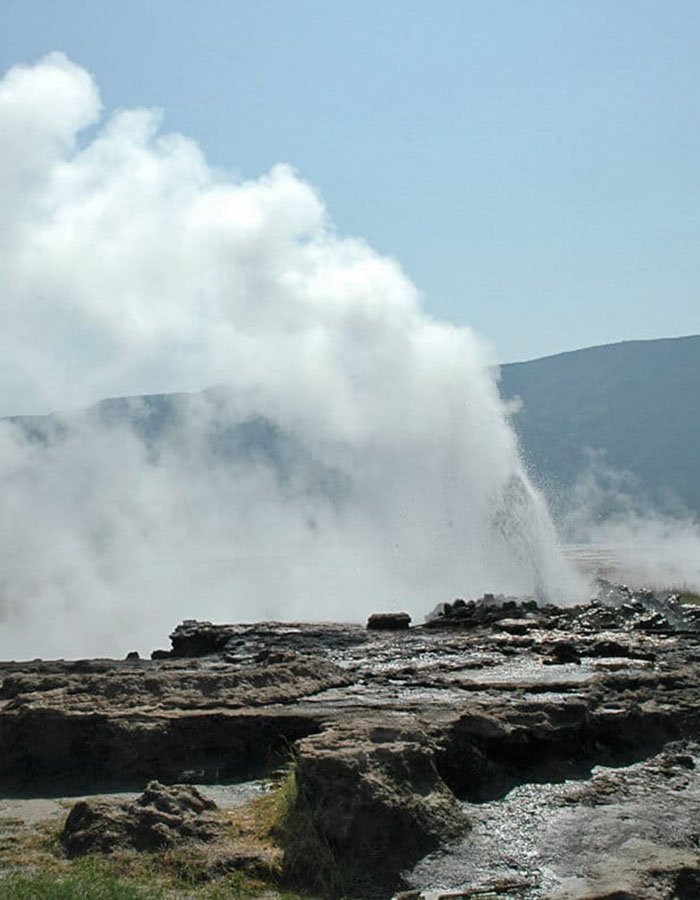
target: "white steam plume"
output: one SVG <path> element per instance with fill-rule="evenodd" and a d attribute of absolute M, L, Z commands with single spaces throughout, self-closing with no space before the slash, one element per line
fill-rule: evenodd
<path fill-rule="evenodd" d="M 613 580 L 661 591 L 685 589 L 700 591 L 700 526 L 695 515 L 688 511 L 677 497 L 668 497 L 666 501 L 667 510 L 661 510 L 645 496 L 644 490 L 632 473 L 611 468 L 606 462 L 603 452 L 590 450 L 588 464 L 568 493 L 559 523 L 561 531 L 570 542 L 569 554 L 574 559 L 585 559 L 591 572 L 600 567 L 600 573 Z"/>
<path fill-rule="evenodd" d="M 470 331 L 434 321 L 421 310 L 416 291 L 394 261 L 377 255 L 362 241 L 337 237 L 317 192 L 284 165 L 251 182 L 212 171 L 192 140 L 159 132 L 158 114 L 144 109 L 118 112 L 98 127 L 101 103 L 91 76 L 58 53 L 33 66 L 13 68 L 0 83 L 1 415 L 83 407 L 103 397 L 230 385 L 230 390 L 195 396 L 178 404 L 178 425 L 150 444 L 133 424 L 149 412 L 132 402 L 127 417 L 107 424 L 97 413 L 54 420 L 39 440 L 28 425 L 7 422 L 0 427 L 0 656 L 113 653 L 162 644 L 166 630 L 184 616 L 230 620 L 272 617 L 358 620 L 375 608 L 406 608 L 419 617 L 435 602 L 460 593 L 546 591 L 556 599 L 581 588 L 561 560 L 547 511 L 525 477 L 481 344 Z M 217 443 L 253 422 L 274 429 L 275 452 L 215 452 Z M 80 131 L 96 127 L 81 143 Z"/>

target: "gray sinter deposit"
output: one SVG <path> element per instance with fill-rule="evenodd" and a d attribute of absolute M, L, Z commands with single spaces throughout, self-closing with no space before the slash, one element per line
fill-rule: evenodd
<path fill-rule="evenodd" d="M 4 792 L 28 795 L 73 790 L 96 792 L 110 788 L 143 788 L 148 781 L 202 783 L 250 778 L 295 757 L 295 790 L 280 836 L 288 878 L 308 880 L 317 894 L 388 897 L 400 889 L 416 897 L 456 891 L 533 898 L 694 898 L 700 895 L 700 751 L 694 742 L 700 733 L 700 610 L 675 600 L 602 584 L 597 601 L 567 609 L 487 596 L 478 601 L 442 604 L 418 628 L 392 617 L 374 620 L 374 627 L 272 623 L 224 625 L 187 621 L 174 630 L 171 650 L 152 659 L 8 662 L 0 667 L 0 783 Z M 140 800 L 122 806 L 78 805 L 62 838 L 68 853 L 110 849 L 94 837 L 107 829 L 116 846 L 163 846 L 187 838 L 207 839 L 215 833 L 215 811 L 188 795 L 152 784 Z M 305 857 L 313 846 L 324 847 L 325 860 Z"/>

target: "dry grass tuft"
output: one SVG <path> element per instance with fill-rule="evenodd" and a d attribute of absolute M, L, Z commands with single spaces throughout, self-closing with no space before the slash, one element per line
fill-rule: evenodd
<path fill-rule="evenodd" d="M 145 853 L 126 851 L 105 856 L 92 856 L 71 860 L 65 858 L 58 838 L 64 822 L 53 819 L 29 825 L 18 819 L 0 819 L 0 900 L 125 900 L 243 900 L 247 898 L 266 898 L 270 900 L 297 900 L 298 895 L 280 893 L 278 884 L 282 871 L 282 851 L 276 843 L 271 828 L 272 807 L 276 801 L 272 794 L 245 806 L 223 814 L 228 826 L 223 839 L 210 845 L 185 845 L 177 849 Z"/>

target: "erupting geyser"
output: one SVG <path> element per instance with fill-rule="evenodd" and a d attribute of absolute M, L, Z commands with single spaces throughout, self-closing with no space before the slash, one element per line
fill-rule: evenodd
<path fill-rule="evenodd" d="M 1 378 L 4 416 L 85 407 L 101 397 L 228 386 L 172 400 L 137 400 L 46 420 L 5 422 L 0 429 L 0 656 L 122 652 L 135 645 L 154 646 L 169 623 L 185 617 L 237 620 L 269 618 L 362 619 L 372 610 L 397 604 L 420 616 L 438 600 L 488 590 L 549 595 L 560 602 L 581 590 L 559 554 L 547 510 L 527 479 L 481 343 L 470 331 L 433 320 L 421 310 L 417 292 L 394 261 L 378 255 L 362 241 L 337 237 L 317 192 L 284 165 L 255 180 L 242 181 L 212 170 L 192 140 L 158 132 L 158 114 L 144 109 L 118 112 L 99 126 L 100 98 L 89 75 L 57 53 L 31 67 L 12 69 L 0 83 L 0 263 L 4 272 L 0 324 L 4 339 Z"/>

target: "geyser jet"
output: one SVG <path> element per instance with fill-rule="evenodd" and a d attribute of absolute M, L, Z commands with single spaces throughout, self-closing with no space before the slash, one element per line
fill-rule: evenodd
<path fill-rule="evenodd" d="M 12 68 L 0 83 L 0 263 L 4 275 L 0 312 L 3 337 L 2 415 L 85 407 L 101 397 L 199 389 L 217 384 L 229 387 L 171 400 L 133 401 L 39 422 L 5 422 L 0 429 L 0 576 L 1 656 L 114 652 L 161 643 L 166 629 L 184 616 L 229 620 L 258 618 L 359 619 L 377 607 L 402 606 L 419 617 L 438 600 L 469 592 L 545 593 L 561 601 L 574 589 L 545 507 L 527 479 L 482 345 L 471 331 L 431 319 L 421 308 L 416 290 L 393 260 L 378 255 L 362 241 L 337 236 L 318 193 L 284 165 L 255 180 L 240 180 L 211 169 L 194 141 L 160 131 L 158 114 L 144 109 L 119 111 L 102 122 L 100 97 L 90 75 L 57 53 L 30 67 Z"/>

